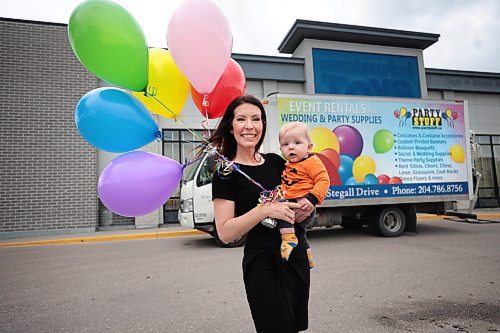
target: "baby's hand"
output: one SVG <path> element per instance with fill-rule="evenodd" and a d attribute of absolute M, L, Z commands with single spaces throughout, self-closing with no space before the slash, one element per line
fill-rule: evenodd
<path fill-rule="evenodd" d="M 304 198 L 299 198 L 301 199 L 297 199 L 297 203 L 301 206 L 298 210 L 295 210 L 295 222 L 299 223 L 300 222 L 301 222 L 306 218 L 313 212 L 314 208 L 314 206 L 308 199 Z"/>
<path fill-rule="evenodd" d="M 309 202 L 310 201 L 304 198 L 300 198 L 302 199 L 298 199 L 297 202 L 300 206 L 301 209 L 306 209 L 312 204 Z"/>

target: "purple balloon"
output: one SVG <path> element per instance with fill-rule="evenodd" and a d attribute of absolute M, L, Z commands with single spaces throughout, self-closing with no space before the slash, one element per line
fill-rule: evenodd
<path fill-rule="evenodd" d="M 172 194 L 180 182 L 182 175 L 182 167 L 178 162 L 166 157 L 151 153 L 140 151 L 134 151 L 119 156 L 111 161 L 105 168 L 100 176 L 98 184 L 98 193 L 101 200 L 104 205 L 113 212 L 123 216 L 132 217 L 144 215 L 154 211 L 162 206 Z"/>
<path fill-rule="evenodd" d="M 359 131 L 355 128 L 351 126 L 347 125 L 342 125 L 335 128 L 333 132 L 337 137 L 339 142 L 340 150 L 340 154 L 347 155 L 354 159 L 360 155 L 363 149 L 363 140 L 362 136 Z"/>

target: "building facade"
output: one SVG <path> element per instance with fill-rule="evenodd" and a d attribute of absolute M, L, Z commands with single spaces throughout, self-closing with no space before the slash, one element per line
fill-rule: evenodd
<path fill-rule="evenodd" d="M 175 192 L 161 210 L 136 218 L 125 218 L 112 213 L 101 204 L 97 195 L 97 183 L 100 172 L 117 155 L 97 150 L 89 145 L 79 134 L 74 121 L 75 106 L 81 97 L 91 90 L 108 84 L 97 79 L 82 66 L 71 51 L 67 36 L 67 25 L 0 18 L 0 38 L 2 45 L 0 52 L 1 95 L 0 128 L 1 177 L 0 198 L 0 234 L 1 238 L 87 231 L 110 228 L 148 228 L 177 223 L 177 211 L 179 204 L 179 190 Z M 488 73 L 424 68 L 423 50 L 439 41 L 439 35 L 432 34 L 310 21 L 297 20 L 283 40 L 278 50 L 289 57 L 236 54 L 231 55 L 243 68 L 247 82 L 247 93 L 262 99 L 273 93 L 343 94 L 461 100 L 468 100 L 470 119 L 470 129 L 475 132 L 480 146 L 476 161 L 479 170 L 483 176 L 479 185 L 478 207 L 500 207 L 499 185 L 500 169 L 500 73 Z M 186 129 L 202 130 L 202 116 L 189 98 L 182 111 L 182 123 L 154 115 L 164 135 L 163 142 L 152 142 L 141 149 L 171 157 L 182 163 L 187 158 L 191 158 L 198 139 Z M 213 127 L 216 123 L 215 119 L 208 124 Z"/>

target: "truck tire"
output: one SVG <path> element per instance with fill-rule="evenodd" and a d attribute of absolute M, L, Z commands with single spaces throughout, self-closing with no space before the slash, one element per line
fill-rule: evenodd
<path fill-rule="evenodd" d="M 376 210 L 371 224 L 376 234 L 380 236 L 387 237 L 395 237 L 400 236 L 404 232 L 406 225 L 406 218 L 404 213 L 399 207 L 395 206 L 387 206 Z"/>
<path fill-rule="evenodd" d="M 211 235 L 214 237 L 216 243 L 219 247 L 228 248 L 234 248 L 243 246 L 245 244 L 247 236 L 246 235 L 239 239 L 233 242 L 229 243 L 225 243 L 219 238 L 216 227 L 214 222 L 214 230 Z"/>

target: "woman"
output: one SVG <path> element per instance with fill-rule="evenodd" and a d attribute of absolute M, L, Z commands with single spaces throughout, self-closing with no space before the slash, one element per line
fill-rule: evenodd
<path fill-rule="evenodd" d="M 244 250 L 243 267 L 243 275 L 246 293 L 252 316 L 257 332 L 275 332 L 291 333 L 306 330 L 308 326 L 308 306 L 310 274 L 308 260 L 303 240 L 304 232 L 299 227 L 296 231 L 299 243 L 287 262 L 282 261 L 280 251 L 281 237 L 278 229 L 269 229 L 259 222 L 266 217 L 283 220 L 290 223 L 300 222 L 310 214 L 314 208 L 311 203 L 304 209 L 300 209 L 300 203 L 283 202 L 257 206 L 261 188 L 234 169 L 229 175 L 224 176 L 214 173 L 212 188 L 217 232 L 222 241 L 228 243 L 248 234 Z M 229 160 L 235 162 L 243 172 L 268 190 L 274 189 L 280 183 L 285 161 L 276 154 L 260 154 L 259 149 L 264 139 L 266 128 L 266 118 L 265 111 L 259 100 L 252 96 L 240 96 L 229 105 L 219 125 L 209 140 L 212 145 Z"/>

